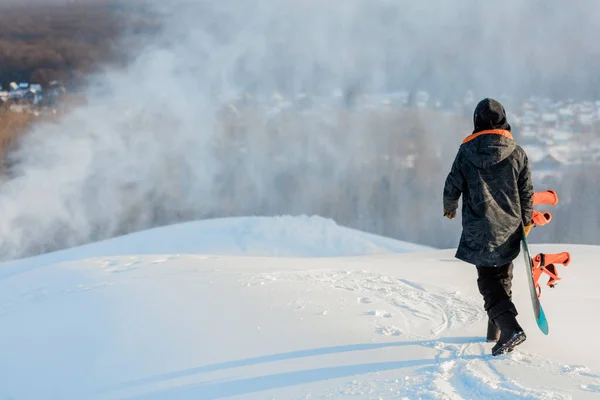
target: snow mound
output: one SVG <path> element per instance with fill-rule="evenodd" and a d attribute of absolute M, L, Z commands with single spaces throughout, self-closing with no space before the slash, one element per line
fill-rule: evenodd
<path fill-rule="evenodd" d="M 316 216 L 246 217 L 212 219 L 174 225 L 131 234 L 96 246 L 104 250 L 109 249 L 113 252 L 116 248 L 121 253 L 131 252 L 135 254 L 146 253 L 150 250 L 155 253 L 219 254 L 224 255 L 292 257 L 339 257 L 432 250 L 428 247 L 400 241 L 340 226 L 332 220 Z"/>
<path fill-rule="evenodd" d="M 45 262 L 53 262 L 83 258 L 122 255 L 155 254 L 200 254 L 246 256 L 303 257 L 337 257 L 400 253 L 431 250 L 432 248 L 372 234 L 340 226 L 332 220 L 316 216 L 283 216 L 279 217 L 243 217 L 210 219 L 170 225 L 138 232 L 42 256 Z"/>

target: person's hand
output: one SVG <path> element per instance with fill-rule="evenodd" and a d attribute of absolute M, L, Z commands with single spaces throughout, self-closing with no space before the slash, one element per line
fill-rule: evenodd
<path fill-rule="evenodd" d="M 445 210 L 444 211 L 444 216 L 449 219 L 451 220 L 455 218 L 456 216 L 456 210 L 449 211 Z"/>

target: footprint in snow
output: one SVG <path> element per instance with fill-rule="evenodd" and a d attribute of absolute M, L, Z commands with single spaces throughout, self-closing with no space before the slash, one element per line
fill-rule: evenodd
<path fill-rule="evenodd" d="M 397 327 L 393 326 L 382 326 L 377 329 L 377 333 L 387 336 L 399 336 L 403 333 L 401 329 Z"/>
<path fill-rule="evenodd" d="M 391 318 L 393 315 L 389 312 L 382 310 L 373 310 L 375 311 L 370 311 L 366 313 L 366 315 L 370 315 L 378 317 Z"/>
<path fill-rule="evenodd" d="M 582 390 L 585 390 L 591 392 L 595 392 L 600 393 L 600 384 L 590 384 L 588 385 L 582 385 L 580 386 Z"/>
<path fill-rule="evenodd" d="M 130 266 L 136 265 L 141 263 L 143 262 L 139 259 L 135 257 L 131 257 L 129 262 L 125 263 L 123 266 L 127 268 L 132 267 Z"/>
<path fill-rule="evenodd" d="M 102 268 L 108 271 L 113 269 L 115 269 L 111 267 L 115 267 L 120 263 L 116 260 L 110 259 L 109 260 L 105 260 L 100 263 Z"/>
<path fill-rule="evenodd" d="M 589 368 L 583 365 L 564 365 L 561 369 L 561 374 L 566 375 L 574 375 L 591 377 L 600 378 L 600 376 L 592 373 L 590 372 Z"/>
<path fill-rule="evenodd" d="M 366 297 L 362 297 L 357 299 L 357 302 L 364 304 L 368 304 L 372 303 L 372 300 L 370 298 Z"/>
<path fill-rule="evenodd" d="M 141 267 L 135 265 L 142 264 L 142 261 L 132 256 L 129 261 L 121 265 L 118 260 L 109 260 L 102 262 L 102 266 L 105 272 L 116 274 L 114 273 L 121 273 L 138 269 Z"/>

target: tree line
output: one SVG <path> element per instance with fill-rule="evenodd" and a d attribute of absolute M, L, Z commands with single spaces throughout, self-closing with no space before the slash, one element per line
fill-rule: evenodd
<path fill-rule="evenodd" d="M 125 62 L 129 56 L 126 50 L 133 42 L 142 40 L 159 29 L 159 23 L 145 5 L 145 1 L 129 2 L 118 0 L 72 0 L 48 3 L 31 1 L 3 3 L 0 7 L 0 83 L 5 89 L 11 81 L 19 81 L 45 84 L 53 80 L 60 80 L 69 85 L 77 85 L 83 83 L 85 78 L 100 65 Z"/>

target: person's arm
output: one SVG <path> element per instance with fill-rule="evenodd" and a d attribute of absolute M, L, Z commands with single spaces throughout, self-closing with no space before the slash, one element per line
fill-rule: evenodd
<path fill-rule="evenodd" d="M 518 178 L 518 186 L 520 199 L 521 213 L 523 225 L 525 227 L 532 225 L 533 199 L 534 192 L 527 155 L 525 153 L 524 158 L 524 164 Z"/>
<path fill-rule="evenodd" d="M 465 180 L 460 168 L 460 153 L 458 153 L 453 163 L 450 171 L 446 179 L 443 194 L 443 200 L 444 216 L 452 219 L 455 217 L 459 199 L 463 191 Z"/>

